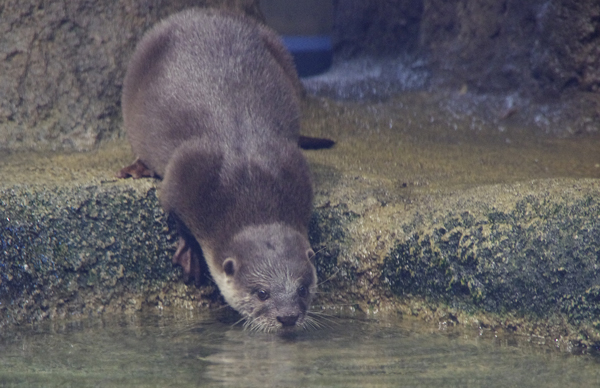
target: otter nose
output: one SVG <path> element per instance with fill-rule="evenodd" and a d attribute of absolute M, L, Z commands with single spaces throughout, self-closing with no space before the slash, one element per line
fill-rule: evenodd
<path fill-rule="evenodd" d="M 284 327 L 289 326 L 294 326 L 296 323 L 299 317 L 299 315 L 287 315 L 285 316 L 277 316 L 277 319 Z"/>

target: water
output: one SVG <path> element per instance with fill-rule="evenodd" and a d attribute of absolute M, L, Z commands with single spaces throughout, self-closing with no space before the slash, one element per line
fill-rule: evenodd
<path fill-rule="evenodd" d="M 377 320 L 352 317 L 334 318 L 329 327 L 286 337 L 244 331 L 229 320 L 213 316 L 170 316 L 148 313 L 132 316 L 106 317 L 66 323 L 49 323 L 3 332 L 0 341 L 0 387 L 89 387 L 93 386 L 162 387 L 222 386 L 249 387 L 569 387 L 600 387 L 600 360 L 588 355 L 575 356 L 522 337 L 496 337 L 495 333 L 476 330 L 433 327 L 421 320 L 407 319 Z"/>

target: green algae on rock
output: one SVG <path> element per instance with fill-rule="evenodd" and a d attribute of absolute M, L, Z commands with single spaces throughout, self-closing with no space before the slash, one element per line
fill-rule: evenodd
<path fill-rule="evenodd" d="M 544 198 L 529 196 L 516 202 L 513 209 L 489 209 L 474 216 L 472 210 L 457 214 L 451 211 L 437 222 L 436 226 L 427 230 L 415 230 L 407 240 L 398 243 L 386 260 L 384 272 L 394 293 L 420 295 L 470 310 L 480 309 L 493 312 L 516 311 L 544 318 L 558 312 L 567 313 L 570 319 L 594 320 L 595 310 L 581 306 L 572 308 L 572 296 L 585 294 L 596 288 L 600 281 L 600 271 L 597 262 L 600 252 L 600 237 L 597 232 L 600 225 L 600 203 L 588 194 L 581 198 Z M 572 310 L 579 311 L 579 316 L 568 314 Z"/>
<path fill-rule="evenodd" d="M 138 308 L 142 301 L 147 302 L 180 278 L 180 272 L 170 264 L 175 240 L 173 227 L 158 205 L 155 186 L 150 180 L 126 186 L 110 183 L 87 186 L 58 187 L 16 186 L 0 190 L 0 230 L 1 234 L 0 277 L 0 325 L 66 314 L 85 314 L 103 310 L 107 307 L 118 309 Z M 159 298 L 151 304 L 170 303 Z"/>

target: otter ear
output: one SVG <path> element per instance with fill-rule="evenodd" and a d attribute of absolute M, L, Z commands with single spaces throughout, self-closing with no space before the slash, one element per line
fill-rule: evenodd
<path fill-rule="evenodd" d="M 310 262 L 314 264 L 314 262 L 315 254 L 313 250 L 309 248 L 306 252 L 307 258 Z"/>
<path fill-rule="evenodd" d="M 235 274 L 236 268 L 236 263 L 234 259 L 232 258 L 227 258 L 223 263 L 223 269 L 224 271 L 227 276 L 232 276 Z"/>

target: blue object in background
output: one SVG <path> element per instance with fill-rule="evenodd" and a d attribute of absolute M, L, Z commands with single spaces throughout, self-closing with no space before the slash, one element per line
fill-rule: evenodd
<path fill-rule="evenodd" d="M 283 36 L 282 38 L 285 45 L 292 55 L 296 66 L 297 71 L 300 77 L 304 77 L 318 74 L 324 72 L 331 66 L 332 60 L 332 48 L 331 37 L 327 35 L 318 35 L 314 36 Z"/>

